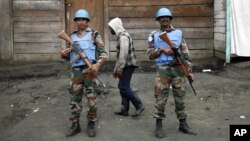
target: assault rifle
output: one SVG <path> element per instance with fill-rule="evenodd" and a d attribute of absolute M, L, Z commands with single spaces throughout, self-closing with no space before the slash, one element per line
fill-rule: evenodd
<path fill-rule="evenodd" d="M 92 64 L 91 63 L 88 59 L 87 57 L 81 49 L 79 45 L 74 43 L 72 39 L 71 41 L 71 38 L 66 34 L 64 30 L 62 30 L 58 35 L 58 37 L 70 43 L 71 47 L 68 51 L 69 52 L 73 50 L 80 56 L 83 61 L 88 67 L 90 69 L 92 68 Z M 106 87 L 104 83 L 102 81 L 98 75 L 96 77 L 103 87 Z"/>
<path fill-rule="evenodd" d="M 58 35 L 58 37 L 70 43 L 71 47 L 72 47 L 69 51 L 73 50 L 73 48 L 75 52 L 80 55 L 80 56 L 83 61 L 88 67 L 90 70 L 92 67 L 92 65 L 85 54 L 82 52 L 78 44 L 75 44 L 71 38 L 66 34 L 64 30 L 62 30 Z"/>
<path fill-rule="evenodd" d="M 184 74 L 187 78 L 192 89 L 195 95 L 197 95 L 195 90 L 192 84 L 193 80 L 192 81 L 192 77 L 189 72 L 186 64 L 182 62 L 184 61 L 181 58 L 181 54 L 179 53 L 177 48 L 175 48 L 171 41 L 168 37 L 166 32 L 163 32 L 163 33 L 158 36 L 169 45 L 174 53 L 174 55 L 178 63 L 179 65 L 180 63 L 180 67 Z"/>

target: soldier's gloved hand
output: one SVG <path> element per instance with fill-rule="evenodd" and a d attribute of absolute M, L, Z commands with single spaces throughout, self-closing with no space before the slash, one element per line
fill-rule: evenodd
<path fill-rule="evenodd" d="M 164 47 L 165 48 L 161 48 L 160 51 L 164 53 L 169 55 L 173 55 L 174 53 L 172 50 L 172 49 Z"/>

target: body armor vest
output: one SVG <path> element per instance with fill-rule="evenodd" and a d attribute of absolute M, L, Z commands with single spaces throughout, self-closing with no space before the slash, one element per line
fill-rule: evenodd
<path fill-rule="evenodd" d="M 167 34 L 169 38 L 173 44 L 174 46 L 178 48 L 178 52 L 179 50 L 179 48 L 182 42 L 182 32 L 179 30 L 175 30 L 177 29 L 173 30 L 172 31 L 167 33 Z M 168 55 L 164 53 L 161 53 L 159 57 L 156 60 L 156 65 L 167 65 L 171 63 L 173 61 L 174 57 L 173 55 Z M 160 36 L 161 32 L 156 32 L 154 35 L 154 45 L 157 50 L 157 48 L 159 49 L 165 47 L 170 48 L 170 47 L 166 42 L 159 38 L 159 34 Z"/>
<path fill-rule="evenodd" d="M 71 38 L 74 42 L 75 44 L 79 44 L 80 47 L 91 63 L 94 63 L 92 62 L 96 61 L 96 47 L 94 43 L 93 42 L 92 35 L 92 31 L 88 31 L 90 32 L 86 32 L 84 36 L 82 37 L 77 36 L 77 33 L 75 33 L 71 34 Z M 73 51 L 75 50 L 71 51 L 70 56 L 70 60 L 72 67 L 78 66 L 85 65 L 85 64 L 82 60 L 81 58 L 77 60 L 75 60 L 76 56 L 77 55 L 75 51 Z"/>

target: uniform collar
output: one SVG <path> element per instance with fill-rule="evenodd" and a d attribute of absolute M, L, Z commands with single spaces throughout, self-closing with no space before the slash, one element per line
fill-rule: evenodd
<path fill-rule="evenodd" d="M 92 30 L 89 26 L 86 30 L 86 32 L 90 32 Z"/>
<path fill-rule="evenodd" d="M 166 32 L 170 32 L 174 30 L 175 30 L 174 26 L 170 25 L 170 28 L 166 30 L 166 31 Z M 163 30 L 161 29 L 162 32 L 164 32 L 165 30 Z"/>
<path fill-rule="evenodd" d="M 87 27 L 86 32 L 89 32 L 93 30 L 89 27 Z M 78 30 L 76 30 L 71 33 L 72 34 L 77 34 Z"/>

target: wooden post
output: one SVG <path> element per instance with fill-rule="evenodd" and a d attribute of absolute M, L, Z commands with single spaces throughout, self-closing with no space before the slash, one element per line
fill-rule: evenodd
<path fill-rule="evenodd" d="M 110 58 L 110 43 L 109 41 L 110 35 L 109 31 L 107 27 L 108 27 L 109 18 L 108 9 L 108 4 L 109 0 L 104 0 L 104 8 L 105 6 L 103 13 L 104 11 L 104 35 L 105 47 L 107 54 L 109 60 Z"/>
<path fill-rule="evenodd" d="M 1 62 L 5 61 L 10 62 L 8 61 L 12 61 L 13 49 L 13 34 L 12 15 L 12 1 L 8 0 L 1 0 L 0 3 L 0 10 L 1 8 L 0 17 L 1 21 L 0 26 L 0 58 Z"/>
<path fill-rule="evenodd" d="M 230 1 L 232 0 L 227 0 L 226 9 L 226 63 L 230 63 L 231 53 L 231 5 Z"/>

